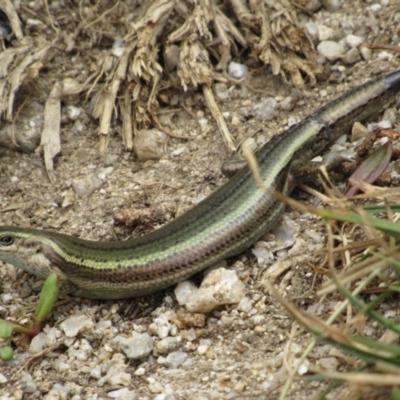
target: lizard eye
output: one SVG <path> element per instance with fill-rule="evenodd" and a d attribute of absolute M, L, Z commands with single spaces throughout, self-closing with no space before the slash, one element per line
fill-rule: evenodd
<path fill-rule="evenodd" d="M 14 237 L 10 236 L 6 235 L 8 236 L 4 236 L 0 237 L 0 244 L 3 245 L 8 246 L 14 243 Z"/>

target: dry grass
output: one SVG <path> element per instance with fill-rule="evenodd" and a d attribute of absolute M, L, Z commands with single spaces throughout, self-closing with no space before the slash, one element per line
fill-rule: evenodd
<path fill-rule="evenodd" d="M 248 64 L 255 68 L 269 65 L 275 75 L 279 74 L 298 88 L 304 88 L 303 75 L 311 82 L 315 81 L 317 66 L 313 59 L 314 49 L 304 29 L 298 24 L 297 13 L 301 10 L 293 6 L 289 0 L 262 1 L 228 0 L 217 6 L 213 0 L 186 1 L 162 0 L 143 2 L 133 0 L 113 3 L 99 1 L 94 4 L 84 0 L 68 3 L 68 8 L 36 1 L 33 7 L 23 2 L 17 12 L 10 1 L 5 0 L 0 7 L 7 16 L 14 35 L 12 43 L 5 46 L 0 54 L 0 113 L 2 124 L 0 131 L 0 142 L 14 143 L 26 150 L 32 150 L 35 146 L 29 143 L 13 128 L 21 111 L 29 107 L 31 99 L 39 97 L 43 105 L 52 97 L 54 107 L 54 90 L 60 85 L 59 104 L 88 104 L 93 117 L 98 120 L 98 130 L 101 152 L 105 152 L 112 132 L 122 125 L 121 136 L 127 149 L 132 149 L 132 138 L 139 129 L 155 126 L 168 134 L 174 134 L 160 124 L 158 117 L 161 107 L 183 106 L 183 93 L 197 90 L 201 91 L 206 105 L 217 122 L 227 146 L 233 150 L 235 146 L 212 91 L 213 82 L 218 81 L 231 85 L 239 83 L 226 73 L 230 60 Z M 179 104 L 172 104 L 172 96 L 179 93 Z M 54 108 L 46 106 L 42 113 L 55 112 Z M 51 114 L 43 116 L 45 121 L 54 120 Z M 54 158 L 53 151 L 44 158 Z M 51 163 L 47 162 L 47 166 L 51 171 Z"/>

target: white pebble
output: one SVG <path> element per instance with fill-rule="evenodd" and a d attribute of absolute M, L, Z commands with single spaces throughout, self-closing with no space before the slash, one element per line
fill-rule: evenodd
<path fill-rule="evenodd" d="M 245 294 L 245 286 L 243 282 L 239 280 L 235 271 L 227 270 L 224 268 L 219 268 L 212 271 L 205 277 L 199 290 L 191 296 L 186 304 L 187 309 L 192 312 L 206 313 L 221 305 L 239 303 Z"/>
<path fill-rule="evenodd" d="M 382 7 L 380 4 L 374 3 L 376 4 L 372 4 L 370 7 L 370 10 L 375 13 L 377 13 L 381 11 Z"/>
<path fill-rule="evenodd" d="M 322 41 L 317 47 L 317 51 L 323 56 L 329 60 L 333 61 L 338 59 L 343 56 L 345 51 L 344 47 L 337 43 L 338 42 L 330 41 Z"/>
<path fill-rule="evenodd" d="M 191 281 L 184 281 L 179 283 L 176 287 L 174 291 L 175 296 L 178 302 L 181 306 L 186 304 L 189 299 L 198 289 Z"/>
<path fill-rule="evenodd" d="M 347 64 L 353 64 L 360 60 L 361 58 L 361 56 L 357 48 L 352 48 L 348 51 L 347 51 L 343 58 L 343 61 Z"/>
<path fill-rule="evenodd" d="M 246 313 L 250 312 L 252 308 L 252 304 L 251 300 L 247 297 L 243 297 L 241 301 L 240 301 L 238 305 L 238 309 Z"/>
<path fill-rule="evenodd" d="M 134 375 L 141 376 L 143 376 L 146 372 L 145 368 L 143 367 L 139 367 L 134 373 Z"/>
<path fill-rule="evenodd" d="M 148 356 L 152 352 L 154 345 L 153 340 L 148 333 L 142 333 L 144 334 L 134 332 L 134 336 L 130 338 L 126 338 L 122 336 L 118 336 L 113 340 L 119 344 L 121 349 L 129 359 L 139 359 Z"/>
<path fill-rule="evenodd" d="M 236 79 L 240 79 L 244 77 L 247 73 L 248 72 L 248 68 L 246 65 L 237 63 L 232 61 L 232 62 L 229 63 L 228 68 L 228 74 L 234 78 Z"/>
<path fill-rule="evenodd" d="M 318 25 L 317 28 L 317 32 L 318 40 L 320 41 L 324 41 L 329 39 L 333 36 L 334 32 L 334 30 L 330 28 L 323 25 Z"/>
<path fill-rule="evenodd" d="M 277 101 L 273 98 L 272 97 L 268 97 L 260 102 L 260 103 L 256 104 L 253 108 L 255 115 L 262 119 L 264 119 L 268 120 L 272 118 L 276 109 L 277 105 Z"/>
<path fill-rule="evenodd" d="M 364 40 L 362 37 L 350 34 L 345 37 L 346 44 L 351 48 L 357 47 L 362 44 Z"/>
<path fill-rule="evenodd" d="M 47 346 L 47 337 L 46 333 L 42 332 L 41 332 L 33 338 L 30 344 L 29 350 L 31 354 L 35 354 L 40 352 L 46 348 Z"/>
<path fill-rule="evenodd" d="M 163 132 L 156 129 L 143 129 L 138 131 L 134 138 L 133 143 L 133 147 L 136 154 L 139 160 L 143 161 L 150 160 L 156 160 L 161 158 L 163 154 L 163 148 L 165 143 L 167 139 L 167 135 Z"/>
<path fill-rule="evenodd" d="M 212 343 L 213 342 L 209 339 L 201 339 L 198 346 L 197 351 L 199 354 L 200 355 L 204 355 L 208 350 Z"/>
<path fill-rule="evenodd" d="M 83 314 L 78 314 L 70 317 L 63 321 L 60 325 L 60 327 L 68 338 L 72 338 L 77 336 L 79 332 L 86 330 L 94 326 L 92 319 L 87 316 Z"/>

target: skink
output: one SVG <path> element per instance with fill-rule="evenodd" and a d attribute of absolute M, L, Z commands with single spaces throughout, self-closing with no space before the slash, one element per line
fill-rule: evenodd
<path fill-rule="evenodd" d="M 284 211 L 284 205 L 273 198 L 270 192 L 277 190 L 289 195 L 296 185 L 296 173 L 302 166 L 324 150 L 351 127 L 356 120 L 361 121 L 378 114 L 400 92 L 400 70 L 369 82 L 345 94 L 314 113 L 300 123 L 273 137 L 256 155 L 267 192 L 258 188 L 249 169 L 245 168 L 207 198 L 184 214 L 152 233 L 126 241 L 106 242 L 87 241 L 75 237 L 53 232 L 6 226 L 0 227 L 0 260 L 13 264 L 43 279 L 51 272 L 56 272 L 62 289 L 74 295 L 97 299 L 119 299 L 139 296 L 155 292 L 179 282 L 225 258 L 238 254 L 247 248 L 275 225 Z"/>

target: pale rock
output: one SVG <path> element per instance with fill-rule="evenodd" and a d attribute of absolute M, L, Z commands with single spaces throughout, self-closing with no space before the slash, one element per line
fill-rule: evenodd
<path fill-rule="evenodd" d="M 62 96 L 77 94 L 82 90 L 82 84 L 78 82 L 78 81 L 71 77 L 67 77 L 62 80 L 61 84 Z"/>
<path fill-rule="evenodd" d="M 311 38 L 315 40 L 316 39 L 318 38 L 318 26 L 316 23 L 312 22 L 307 22 L 305 25 L 307 32 Z"/>
<path fill-rule="evenodd" d="M 338 10 L 342 7 L 342 0 L 322 0 L 322 3 L 327 10 L 331 12 L 334 12 Z"/>
<path fill-rule="evenodd" d="M 382 7 L 382 5 L 380 4 L 375 3 L 370 6 L 370 10 L 374 13 L 377 13 L 381 11 Z"/>
<path fill-rule="evenodd" d="M 179 57 L 180 49 L 178 45 L 172 44 L 174 45 L 170 45 L 166 46 L 164 53 L 164 61 L 166 68 L 169 72 L 175 70 L 178 65 L 179 61 Z"/>
<path fill-rule="evenodd" d="M 78 119 L 82 112 L 82 109 L 78 107 L 72 105 L 68 105 L 64 107 L 63 110 L 65 113 L 65 114 L 70 121 L 75 121 Z"/>
<path fill-rule="evenodd" d="M 319 41 L 321 42 L 329 39 L 333 37 L 334 34 L 334 30 L 330 28 L 323 25 L 318 25 L 317 28 L 317 36 Z"/>
<path fill-rule="evenodd" d="M 232 61 L 231 61 L 228 66 L 228 74 L 232 77 L 236 79 L 240 79 L 244 77 L 247 73 L 248 72 L 248 68 L 246 65 L 237 63 Z"/>
<path fill-rule="evenodd" d="M 112 47 L 111 52 L 115 57 L 120 58 L 124 53 L 125 49 L 124 45 L 124 41 L 121 37 L 115 39 L 113 44 Z"/>
<path fill-rule="evenodd" d="M 119 344 L 121 349 L 129 359 L 140 359 L 148 356 L 152 352 L 154 345 L 153 340 L 148 333 L 138 333 L 134 332 L 132 338 L 126 338 L 122 336 L 118 336 L 113 340 Z"/>
<path fill-rule="evenodd" d="M 189 299 L 198 289 L 194 284 L 193 282 L 189 281 L 185 281 L 178 283 L 174 291 L 175 296 L 178 302 L 181 306 L 186 304 Z"/>
<path fill-rule="evenodd" d="M 86 197 L 87 197 L 91 195 L 95 190 L 100 189 L 103 183 L 104 182 L 93 174 L 89 174 L 82 178 L 72 180 L 72 187 L 74 191 L 79 195 L 77 196 Z"/>
<path fill-rule="evenodd" d="M 166 357 L 161 356 L 157 359 L 157 363 L 166 366 L 166 367 L 175 369 L 179 367 L 186 359 L 188 355 L 186 352 L 180 351 L 175 351 L 171 353 Z"/>
<path fill-rule="evenodd" d="M 156 335 L 161 339 L 166 338 L 168 335 L 171 327 L 171 323 L 170 323 L 165 315 L 160 315 L 150 324 L 149 328 L 149 332 L 154 335 Z"/>
<path fill-rule="evenodd" d="M 253 111 L 254 113 L 259 119 L 268 120 L 272 119 L 275 111 L 277 107 L 277 102 L 274 98 L 270 97 L 268 97 L 257 104 L 253 107 Z"/>
<path fill-rule="evenodd" d="M 243 282 L 239 280 L 235 271 L 227 270 L 224 268 L 219 268 L 210 272 L 204 279 L 199 290 L 190 297 L 185 305 L 187 309 L 191 312 L 206 313 L 221 305 L 238 303 L 245 296 L 245 286 Z"/>
<path fill-rule="evenodd" d="M 156 353 L 161 354 L 166 354 L 176 350 L 182 346 L 182 343 L 175 337 L 167 337 L 157 342 L 154 349 Z"/>
<path fill-rule="evenodd" d="M 139 367 L 134 373 L 134 375 L 141 376 L 145 375 L 146 371 L 144 367 Z"/>
<path fill-rule="evenodd" d="M 317 48 L 318 53 L 325 57 L 327 59 L 332 61 L 336 60 L 340 58 L 344 55 L 345 51 L 344 47 L 337 43 L 337 42 L 326 40 L 328 41 L 324 41 L 320 42 Z"/>
<path fill-rule="evenodd" d="M 323 368 L 324 370 L 329 371 L 336 371 L 339 365 L 339 362 L 337 358 L 333 357 L 322 357 L 324 358 L 320 358 L 317 362 L 317 365 Z"/>
<path fill-rule="evenodd" d="M 362 58 L 366 61 L 367 61 L 371 60 L 372 56 L 372 51 L 368 46 L 362 45 L 360 47 L 360 51 Z"/>
<path fill-rule="evenodd" d="M 40 352 L 44 350 L 47 346 L 47 334 L 43 332 L 41 332 L 32 339 L 30 345 L 29 350 L 31 354 L 35 354 Z"/>
<path fill-rule="evenodd" d="M 207 352 L 210 347 L 212 343 L 213 342 L 209 339 L 201 339 L 199 342 L 199 347 L 198 345 L 197 351 L 199 355 L 203 355 Z"/>
<path fill-rule="evenodd" d="M 243 297 L 241 301 L 240 301 L 238 305 L 238 309 L 246 313 L 250 312 L 252 308 L 252 304 L 251 300 L 247 297 Z"/>
<path fill-rule="evenodd" d="M 350 34 L 345 37 L 346 44 L 351 48 L 354 48 L 360 46 L 364 41 L 364 39 L 362 37 Z"/>
<path fill-rule="evenodd" d="M 347 64 L 353 64 L 360 60 L 361 60 L 361 56 L 357 48 L 350 48 L 352 49 L 348 50 L 342 59 Z"/>
<path fill-rule="evenodd" d="M 59 325 L 62 331 L 63 331 L 67 338 L 72 338 L 77 336 L 81 332 L 88 329 L 93 328 L 94 324 L 91 318 L 86 315 L 82 314 L 78 314 L 70 317 L 66 319 Z"/>
<path fill-rule="evenodd" d="M 217 82 L 219 83 L 215 83 L 214 88 L 214 92 L 217 98 L 222 101 L 226 101 L 230 99 L 230 92 L 226 84 L 221 82 Z"/>
<path fill-rule="evenodd" d="M 161 158 L 163 154 L 163 148 L 167 139 L 167 135 L 163 132 L 156 129 L 143 129 L 138 131 L 137 135 L 135 135 L 133 142 L 133 147 L 136 154 L 139 160 L 143 161 L 150 160 L 157 160 Z"/>

